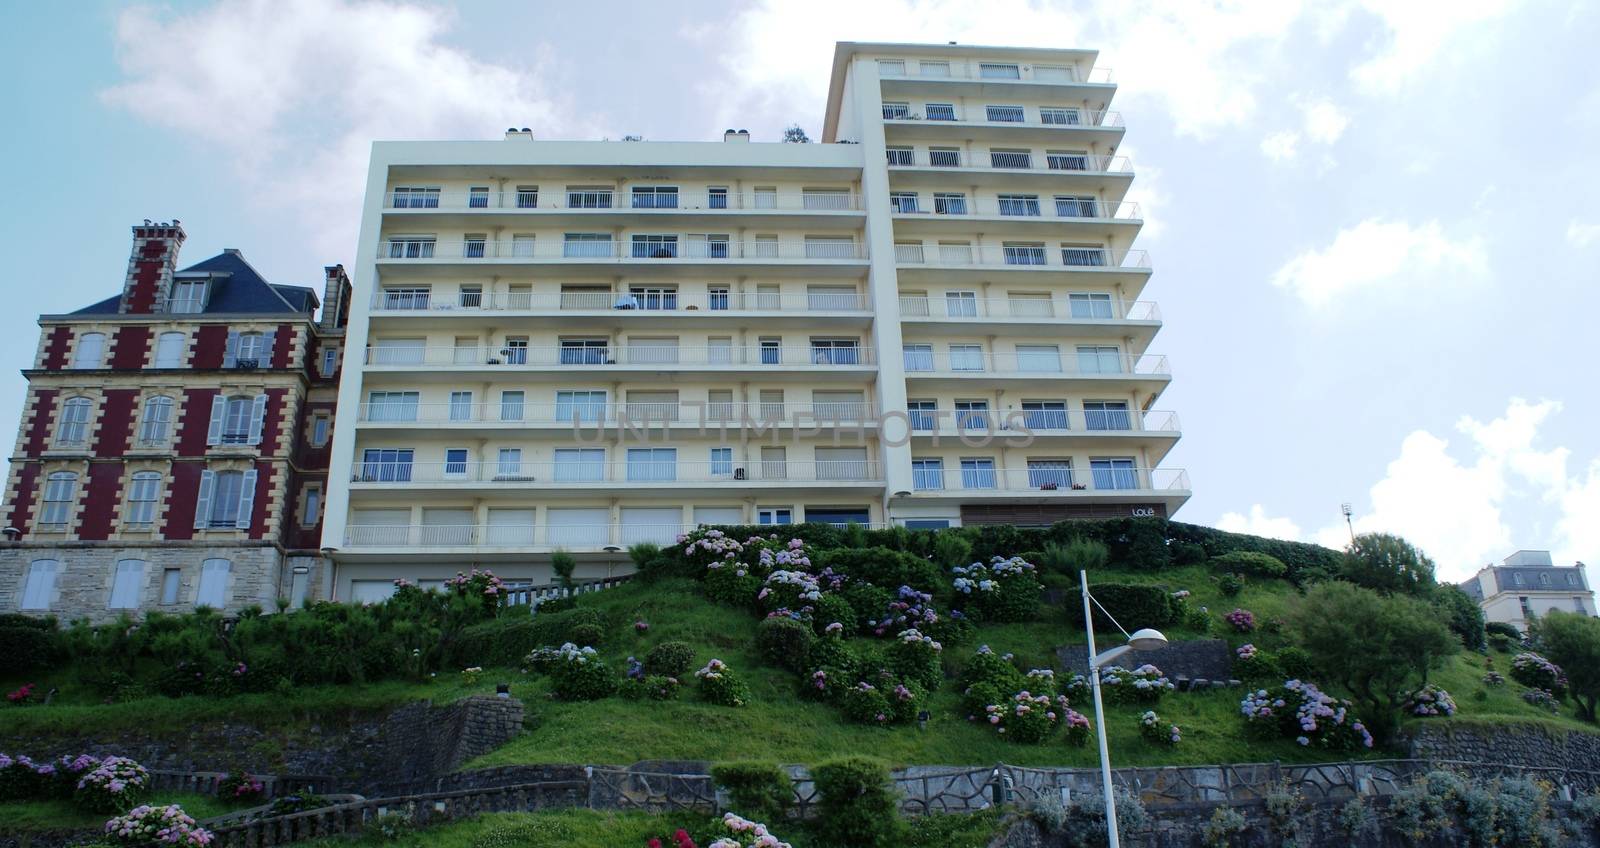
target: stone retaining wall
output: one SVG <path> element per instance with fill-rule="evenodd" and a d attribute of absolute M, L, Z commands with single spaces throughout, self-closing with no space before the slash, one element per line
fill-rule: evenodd
<path fill-rule="evenodd" d="M 1425 721 L 1414 724 L 1408 735 L 1407 744 L 1412 758 L 1502 763 L 1527 767 L 1579 770 L 1600 769 L 1600 733 L 1549 728 L 1535 724 L 1514 722 L 1494 725 L 1454 721 L 1431 723 Z"/>

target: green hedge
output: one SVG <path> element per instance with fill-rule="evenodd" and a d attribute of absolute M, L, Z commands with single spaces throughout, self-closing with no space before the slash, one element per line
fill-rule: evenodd
<path fill-rule="evenodd" d="M 1215 569 L 1222 572 L 1270 577 L 1284 577 L 1288 572 L 1287 566 L 1280 560 L 1268 554 L 1251 551 L 1233 551 L 1209 558 L 1210 565 Z"/>
<path fill-rule="evenodd" d="M 884 547 L 872 547 L 864 549 L 843 548 L 822 551 L 813 556 L 813 567 L 819 571 L 824 568 L 831 568 L 836 572 L 867 581 L 893 591 L 906 584 L 923 591 L 936 592 L 949 582 L 936 565 L 911 553 Z"/>
<path fill-rule="evenodd" d="M 774 762 L 747 761 L 714 764 L 709 772 L 716 785 L 727 791 L 732 811 L 748 819 L 769 823 L 776 827 L 786 819 L 789 808 L 793 805 L 795 797 L 790 777 Z"/>
<path fill-rule="evenodd" d="M 1169 589 L 1163 585 L 1091 584 L 1090 591 L 1101 606 L 1125 628 L 1130 630 L 1147 627 L 1162 627 L 1178 623 L 1182 614 L 1182 604 L 1172 597 Z M 1073 597 L 1065 605 L 1069 620 L 1079 627 L 1083 627 L 1083 610 L 1081 598 Z M 1109 630 L 1116 626 L 1097 610 L 1095 617 L 1096 628 Z"/>

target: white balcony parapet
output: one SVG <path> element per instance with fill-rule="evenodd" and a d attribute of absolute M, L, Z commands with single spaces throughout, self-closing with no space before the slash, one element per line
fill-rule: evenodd
<path fill-rule="evenodd" d="M 1059 376 L 1096 378 L 1125 377 L 1165 377 L 1171 375 L 1167 359 L 1164 355 L 1141 354 L 1137 355 L 1120 352 L 1042 350 L 1011 353 L 929 351 L 924 349 L 908 349 L 903 352 L 904 367 L 908 376 L 929 375 L 983 375 L 1032 377 L 1046 379 Z"/>
<path fill-rule="evenodd" d="M 790 295 L 751 292 L 685 293 L 657 290 L 636 294 L 625 290 L 535 293 L 484 293 L 480 291 L 458 292 L 454 297 L 434 297 L 431 290 L 405 287 L 377 290 L 372 296 L 372 308 L 389 314 L 494 311 L 562 312 L 567 311 L 611 312 L 629 316 L 645 316 L 663 313 L 742 313 L 747 312 L 870 313 L 870 300 L 864 293 L 824 292 Z"/>
<path fill-rule="evenodd" d="M 948 117 L 925 119 L 921 113 L 908 109 L 904 112 L 886 103 L 883 112 L 885 123 L 891 126 L 916 126 L 922 124 L 947 124 L 985 128 L 1047 128 L 1067 130 L 1102 129 L 1122 129 L 1124 125 L 1122 114 L 1115 111 L 1101 111 L 1073 108 L 1052 110 L 1051 117 L 1036 116 L 1037 107 L 984 107 L 983 111 L 973 110 L 973 114 L 951 112 Z"/>
<path fill-rule="evenodd" d="M 1023 468 L 999 468 L 967 465 L 938 468 L 921 467 L 913 469 L 913 489 L 918 492 L 1047 492 L 1070 496 L 1092 497 L 1114 493 L 1187 492 L 1191 488 L 1185 469 L 1133 467 L 1076 469 L 1065 462 L 1046 460 Z"/>
<path fill-rule="evenodd" d="M 671 523 L 667 524 L 522 525 L 470 525 L 442 524 L 405 525 L 347 525 L 345 529 L 345 546 L 349 548 L 430 548 L 447 547 L 518 550 L 559 547 L 575 551 L 598 551 L 610 546 L 624 547 L 644 541 L 664 545 L 677 542 L 680 536 L 697 528 L 696 524 Z M 860 524 L 866 529 L 879 529 L 887 525 L 879 523 Z M 518 587 L 512 586 L 513 600 Z"/>
<path fill-rule="evenodd" d="M 1125 433 L 1152 433 L 1160 435 L 1175 435 L 1181 431 L 1181 424 L 1175 412 L 1161 410 L 1141 411 L 1135 409 L 1087 410 L 1053 409 L 990 411 L 942 409 L 920 409 L 907 412 L 911 434 L 919 436 L 954 436 L 980 434 L 1009 435 L 1021 433 L 1052 435 L 1066 434 L 1092 436 Z"/>
<path fill-rule="evenodd" d="M 1074 67 L 1061 67 L 1056 76 L 1044 76 L 1037 70 L 1032 71 L 1031 76 L 1024 77 L 1019 73 L 1017 77 L 999 76 L 980 67 L 975 68 L 956 62 L 936 66 L 937 71 L 926 70 L 909 62 L 896 66 L 879 63 L 878 74 L 883 79 L 901 79 L 906 78 L 935 80 L 939 79 L 974 80 L 993 82 L 1039 83 L 1061 85 L 1089 84 L 1108 85 L 1114 82 L 1112 69 L 1096 66 L 1080 77 L 1080 72 Z"/>
<path fill-rule="evenodd" d="M 961 197 L 955 200 L 936 196 L 932 205 L 924 205 L 920 196 L 914 203 L 908 199 L 895 202 L 894 214 L 899 220 L 914 220 L 989 216 L 1021 221 L 1036 219 L 1096 221 L 1110 220 L 1132 222 L 1142 219 L 1138 203 L 1126 201 L 1113 202 L 1074 197 L 1053 198 L 1047 194 L 1041 199 L 1036 196 L 1031 200 L 978 198 Z"/>
<path fill-rule="evenodd" d="M 873 348 L 860 346 L 765 347 L 682 347 L 674 345 L 627 344 L 615 347 L 483 347 L 384 346 L 367 348 L 364 364 L 375 366 L 529 366 L 547 368 L 586 366 L 643 366 L 657 368 L 680 366 L 873 366 Z"/>
<path fill-rule="evenodd" d="M 760 193 L 689 194 L 685 192 L 632 195 L 626 190 L 570 192 L 529 192 L 510 189 L 460 192 L 419 192 L 408 189 L 387 193 L 384 211 L 388 213 L 425 213 L 438 210 L 537 215 L 550 212 L 604 215 L 619 212 L 670 213 L 677 212 L 711 213 L 824 212 L 857 211 L 862 210 L 861 195 L 852 192 Z"/>
<path fill-rule="evenodd" d="M 963 152 L 955 149 L 947 150 L 919 151 L 891 147 L 887 153 L 889 167 L 971 169 L 1002 171 L 1034 171 L 1064 173 L 1103 174 L 1131 174 L 1133 169 L 1129 157 L 1074 153 L 1052 154 L 1036 156 L 1031 153 L 992 151 L 987 156 L 975 155 L 969 159 L 963 157 Z"/>
<path fill-rule="evenodd" d="M 876 423 L 876 407 L 864 402 L 764 403 L 716 402 L 572 404 L 540 405 L 509 402 L 477 402 L 451 403 L 362 403 L 359 412 L 359 421 L 371 424 L 485 424 L 523 427 L 529 425 L 557 425 L 588 429 L 603 425 L 624 427 L 645 426 L 765 427 L 786 426 L 868 425 Z"/>
<path fill-rule="evenodd" d="M 1059 246 L 1043 244 L 963 245 L 909 243 L 895 244 L 896 263 L 903 265 L 1007 267 L 1020 268 L 1065 268 L 1089 272 L 1106 271 L 1149 270 L 1151 266 L 1148 252 L 1142 249 L 1122 250 L 1090 246 Z"/>
<path fill-rule="evenodd" d="M 1161 321 L 1159 306 L 1153 301 L 1120 302 L 1112 300 L 1058 300 L 1042 297 L 978 298 L 912 296 L 903 296 L 899 298 L 901 319 L 916 319 L 921 318 L 963 320 L 997 318 L 1020 319 L 1046 318 L 1074 321 L 1089 320 Z"/>
<path fill-rule="evenodd" d="M 560 463 L 495 460 L 450 462 L 416 462 L 377 460 L 353 462 L 350 481 L 361 484 L 459 483 L 542 483 L 568 487 L 591 483 L 657 487 L 691 483 L 743 485 L 754 483 L 871 483 L 883 480 L 876 460 L 760 461 L 743 462 L 598 460 Z"/>
<path fill-rule="evenodd" d="M 832 262 L 864 259 L 866 254 L 865 246 L 854 241 L 838 240 L 741 241 L 687 240 L 638 242 L 626 240 L 567 241 L 463 240 L 444 241 L 411 236 L 385 238 L 378 251 L 378 261 L 470 261 L 490 259 L 537 259 L 581 261 L 731 261 L 792 260 L 811 262 Z"/>

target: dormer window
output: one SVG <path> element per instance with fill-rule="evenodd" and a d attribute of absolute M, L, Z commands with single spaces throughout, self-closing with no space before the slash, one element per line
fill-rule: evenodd
<path fill-rule="evenodd" d="M 168 312 L 175 314 L 190 314 L 203 312 L 207 290 L 207 280 L 186 281 L 180 280 L 174 283 L 169 303 Z"/>

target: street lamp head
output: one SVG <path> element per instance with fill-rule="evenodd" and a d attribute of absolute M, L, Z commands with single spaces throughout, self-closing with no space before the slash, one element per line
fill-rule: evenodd
<path fill-rule="evenodd" d="M 1144 628 L 1133 633 L 1129 640 L 1129 646 L 1138 651 L 1153 651 L 1165 647 L 1168 643 L 1167 638 L 1159 631 L 1149 628 Z"/>

